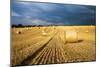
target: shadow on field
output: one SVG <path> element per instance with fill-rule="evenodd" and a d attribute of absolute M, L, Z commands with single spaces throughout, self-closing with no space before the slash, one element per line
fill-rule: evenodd
<path fill-rule="evenodd" d="M 83 42 L 83 40 L 78 40 L 77 43 Z"/>
<path fill-rule="evenodd" d="M 80 43 L 84 41 L 85 40 L 79 40 L 77 41 L 73 42 L 75 41 L 71 42 L 65 42 L 68 43 Z"/>

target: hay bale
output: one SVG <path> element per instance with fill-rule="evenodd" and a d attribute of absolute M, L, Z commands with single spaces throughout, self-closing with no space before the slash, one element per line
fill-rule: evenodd
<path fill-rule="evenodd" d="M 67 31 L 65 34 L 66 42 L 78 42 L 78 33 L 75 31 Z"/>
<path fill-rule="evenodd" d="M 44 33 L 41 34 L 45 36 L 48 34 L 44 32 Z"/>
<path fill-rule="evenodd" d="M 26 28 L 26 30 L 29 30 L 29 28 Z"/>
<path fill-rule="evenodd" d="M 85 31 L 87 33 L 90 31 Z"/>
<path fill-rule="evenodd" d="M 56 29 L 55 25 L 54 27 L 53 25 L 53 29 Z"/>
<path fill-rule="evenodd" d="M 18 34 L 19 34 L 23 33 L 20 31 L 15 32 Z"/>
<path fill-rule="evenodd" d="M 48 34 L 43 30 L 42 31 L 42 35 L 45 36 Z"/>

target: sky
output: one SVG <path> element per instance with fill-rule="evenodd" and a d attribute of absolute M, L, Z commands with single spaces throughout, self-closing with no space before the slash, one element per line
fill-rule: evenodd
<path fill-rule="evenodd" d="M 88 5 L 80 5 L 70 4 L 66 4 L 50 3 L 30 2 L 29 2 L 13 1 L 11 5 L 11 24 L 16 24 L 31 25 L 95 25 L 96 23 L 96 6 Z"/>

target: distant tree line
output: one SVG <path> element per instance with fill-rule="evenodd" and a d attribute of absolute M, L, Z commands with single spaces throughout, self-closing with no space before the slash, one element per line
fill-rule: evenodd
<path fill-rule="evenodd" d="M 41 27 L 46 26 L 44 27 L 49 26 L 75 26 L 75 25 L 29 25 L 17 24 L 12 24 L 12 28 L 15 27 Z M 76 26 L 80 26 L 81 25 L 77 25 Z M 81 26 L 85 26 L 87 25 L 83 25 Z"/>
<path fill-rule="evenodd" d="M 12 24 L 12 28 L 15 27 L 38 27 L 49 26 L 60 26 L 58 25 L 28 25 L 16 24 Z"/>
<path fill-rule="evenodd" d="M 36 25 L 28 25 L 16 24 L 12 24 L 12 27 L 36 27 Z"/>

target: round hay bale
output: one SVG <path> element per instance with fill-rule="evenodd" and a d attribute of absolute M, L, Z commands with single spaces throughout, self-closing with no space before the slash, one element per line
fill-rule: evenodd
<path fill-rule="evenodd" d="M 87 33 L 90 31 L 85 31 Z"/>
<path fill-rule="evenodd" d="M 75 31 L 67 31 L 65 34 L 66 42 L 68 42 L 71 43 L 69 42 L 75 43 L 73 42 L 78 42 L 78 33 Z"/>
<path fill-rule="evenodd" d="M 56 29 L 54 25 L 53 28 L 54 29 Z"/>
<path fill-rule="evenodd" d="M 42 34 L 44 36 L 48 35 L 47 34 L 46 31 L 45 33 L 43 29 Z"/>
<path fill-rule="evenodd" d="M 26 30 L 29 30 L 29 28 L 26 28 Z"/>
<path fill-rule="evenodd" d="M 18 31 L 15 33 L 20 34 L 21 34 L 21 31 Z"/>
<path fill-rule="evenodd" d="M 44 32 L 44 33 L 41 34 L 45 36 L 48 34 Z"/>

